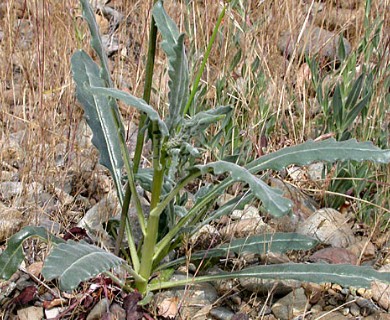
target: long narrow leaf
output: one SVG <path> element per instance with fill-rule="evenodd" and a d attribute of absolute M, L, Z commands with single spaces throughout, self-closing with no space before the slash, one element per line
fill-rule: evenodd
<path fill-rule="evenodd" d="M 114 180 L 118 193 L 121 205 L 123 201 L 123 191 L 121 183 L 121 172 L 123 165 L 123 161 L 118 134 L 124 135 L 123 128 L 119 120 L 118 110 L 115 101 L 111 101 L 104 95 L 91 93 L 90 86 L 99 87 L 103 87 L 106 85 L 104 80 L 100 76 L 100 67 L 82 50 L 75 53 L 72 57 L 71 61 L 73 76 L 76 83 L 76 94 L 79 101 L 82 105 L 84 109 L 86 121 L 92 130 L 93 134 L 92 142 L 96 147 L 100 153 L 100 163 L 109 169 Z"/>
<path fill-rule="evenodd" d="M 318 242 L 317 240 L 300 234 L 292 233 L 276 233 L 270 234 L 256 235 L 245 238 L 235 239 L 230 242 L 208 250 L 199 251 L 193 254 L 189 257 L 192 261 L 196 260 L 213 258 L 216 257 L 225 257 L 230 253 L 240 254 L 243 253 L 253 253 L 257 254 L 273 252 L 276 253 L 283 253 L 290 250 L 308 250 L 314 247 Z M 187 257 L 182 257 L 162 266 L 164 269 L 184 262 L 189 258 Z"/>
<path fill-rule="evenodd" d="M 156 290 L 180 286 L 180 285 L 205 282 L 218 280 L 240 278 L 250 278 L 283 280 L 288 279 L 308 282 L 321 283 L 327 283 L 325 282 L 336 283 L 348 287 L 366 288 L 370 287 L 372 281 L 376 280 L 381 282 L 390 283 L 390 273 L 379 272 L 369 267 L 336 264 L 332 265 L 328 264 L 282 264 L 278 265 L 267 265 L 257 266 L 233 272 L 222 272 L 217 274 L 190 278 L 186 280 L 157 283 L 148 285 L 150 291 Z"/>
<path fill-rule="evenodd" d="M 184 34 L 180 34 L 178 29 L 174 22 L 167 14 L 163 6 L 161 1 L 157 1 L 153 8 L 152 12 L 156 25 L 162 36 L 163 40 L 161 45 L 168 58 L 169 70 L 168 68 L 169 81 L 168 85 L 170 90 L 168 95 L 169 101 L 169 116 L 167 120 L 167 125 L 170 131 L 172 131 L 182 119 L 183 115 L 182 115 L 184 107 L 188 99 L 188 84 L 189 80 L 188 63 L 185 52 L 184 39 Z"/>
<path fill-rule="evenodd" d="M 108 58 L 106 53 L 103 48 L 102 40 L 100 36 L 99 29 L 95 17 L 95 15 L 91 6 L 89 0 L 80 0 L 82 7 L 83 18 L 87 21 L 88 25 L 91 35 L 91 39 L 90 43 L 92 47 L 98 56 L 101 64 L 101 76 L 103 80 L 105 80 L 107 86 L 111 87 L 113 86 L 108 66 Z"/>
<path fill-rule="evenodd" d="M 346 101 L 345 106 L 346 110 L 351 110 L 352 107 L 354 107 L 360 95 L 363 83 L 364 77 L 364 73 L 362 73 L 354 83 Z"/>
<path fill-rule="evenodd" d="M 24 228 L 10 238 L 7 244 L 7 248 L 1 253 L 0 258 L 0 278 L 4 279 L 8 279 L 15 273 L 22 262 L 24 258 L 23 248 L 22 246 L 24 241 L 32 237 L 38 237 L 42 240 L 50 242 L 57 244 L 65 242 L 59 238 L 54 236 L 45 229 L 46 228 L 40 227 L 29 226 Z"/>

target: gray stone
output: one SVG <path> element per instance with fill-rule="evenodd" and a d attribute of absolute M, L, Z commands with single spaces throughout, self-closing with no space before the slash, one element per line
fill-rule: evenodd
<path fill-rule="evenodd" d="M 247 290 L 251 292 L 255 292 L 261 294 L 267 294 L 271 292 L 276 295 L 284 295 L 290 293 L 293 289 L 300 288 L 301 282 L 294 280 L 272 280 L 253 278 L 240 278 L 239 281 L 242 287 Z"/>
<path fill-rule="evenodd" d="M 344 248 L 356 242 L 353 232 L 347 223 L 348 219 L 346 216 L 331 208 L 325 208 L 316 211 L 313 215 L 299 225 L 296 231 L 301 234 L 314 237 L 324 243 L 332 245 L 334 247 Z"/>
<path fill-rule="evenodd" d="M 109 307 L 109 302 L 107 298 L 105 298 L 101 300 L 96 304 L 88 315 L 86 319 L 87 320 L 98 320 L 102 319 L 102 315 L 107 312 L 107 311 Z"/>
<path fill-rule="evenodd" d="M 234 315 L 234 313 L 228 309 L 223 307 L 218 307 L 210 310 L 209 314 L 214 318 L 218 320 L 231 320 Z"/>
<path fill-rule="evenodd" d="M 126 312 L 119 304 L 115 303 L 113 303 L 110 307 L 110 313 L 113 315 L 114 319 L 121 320 L 125 320 L 126 318 Z"/>
<path fill-rule="evenodd" d="M 188 319 L 199 311 L 204 307 L 210 305 L 210 306 L 218 299 L 218 295 L 216 290 L 211 284 L 207 283 L 203 283 L 199 284 L 196 284 L 185 287 L 178 287 L 178 288 L 158 293 L 154 296 L 154 300 L 157 307 L 162 304 L 166 301 L 176 301 L 179 308 L 180 316 L 184 319 Z M 185 275 L 181 274 L 174 274 L 170 281 L 184 280 L 189 278 Z"/>
<path fill-rule="evenodd" d="M 303 288 L 299 288 L 280 299 L 275 303 L 271 307 L 273 313 L 278 319 L 283 320 L 288 320 L 301 315 L 305 314 L 305 311 L 309 310 L 310 305 L 306 296 Z"/>

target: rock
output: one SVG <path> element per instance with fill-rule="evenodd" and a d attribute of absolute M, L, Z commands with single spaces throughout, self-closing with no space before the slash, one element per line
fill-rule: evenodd
<path fill-rule="evenodd" d="M 120 207 L 116 197 L 116 192 L 111 192 L 89 210 L 87 211 L 85 215 L 76 226 L 86 229 L 88 235 L 92 240 L 97 241 L 103 241 L 108 248 L 113 246 L 112 240 L 106 231 L 103 227 L 103 222 L 107 222 L 109 218 L 114 216 L 120 212 Z"/>
<path fill-rule="evenodd" d="M 19 318 L 19 320 L 31 320 L 42 319 L 44 315 L 43 309 L 42 307 L 38 307 L 32 306 L 30 307 L 21 309 L 17 311 L 17 314 Z"/>
<path fill-rule="evenodd" d="M 233 238 L 241 238 L 246 237 L 251 235 L 263 233 L 271 231 L 269 226 L 265 223 L 261 217 L 256 218 L 246 219 L 231 222 L 229 223 L 219 231 L 222 237 L 223 238 L 229 240 Z"/>
<path fill-rule="evenodd" d="M 272 293 L 275 295 L 284 295 L 290 293 L 294 289 L 301 287 L 301 282 L 294 280 L 273 280 L 253 278 L 240 278 L 239 281 L 241 286 L 246 290 L 257 293 L 261 294 L 265 294 Z"/>
<path fill-rule="evenodd" d="M 256 207 L 248 205 L 246 205 L 244 209 L 245 210 L 233 210 L 233 211 L 231 215 L 231 219 L 236 220 L 242 220 L 247 219 L 260 218 L 259 211 Z"/>
<path fill-rule="evenodd" d="M 189 286 L 186 288 L 182 287 L 157 293 L 154 297 L 154 301 L 159 310 L 159 315 L 174 317 L 179 314 L 184 319 L 188 319 L 192 317 L 204 307 L 211 305 L 218 299 L 218 295 L 214 287 L 208 283 L 202 283 Z M 186 275 L 178 274 L 174 274 L 171 281 L 188 279 Z"/>
<path fill-rule="evenodd" d="M 366 238 L 359 241 L 358 241 L 347 248 L 347 249 L 355 255 L 361 261 L 365 261 L 374 259 L 376 255 L 376 249 L 369 239 Z"/>
<path fill-rule="evenodd" d="M 297 232 L 304 235 L 311 236 L 326 244 L 330 244 L 334 247 L 345 248 L 354 243 L 356 240 L 351 229 L 347 223 L 348 218 L 344 217 L 341 213 L 331 208 L 325 208 L 316 211 L 313 215 L 299 225 L 297 229 Z"/>
<path fill-rule="evenodd" d="M 234 313 L 228 309 L 223 307 L 218 307 L 210 310 L 209 314 L 214 318 L 217 320 L 231 320 L 234 315 Z"/>
<path fill-rule="evenodd" d="M 338 50 L 340 39 L 340 37 L 334 33 L 315 26 L 309 26 L 303 31 L 303 35 L 298 44 L 297 45 L 298 34 L 293 34 L 287 31 L 282 33 L 278 42 L 278 49 L 285 55 L 291 57 L 295 49 L 297 50 L 297 56 L 307 55 L 311 56 L 318 54 L 320 58 L 323 58 L 330 61 L 339 60 Z M 344 43 L 346 55 L 348 55 L 351 51 L 351 44 L 343 37 L 341 38 Z"/>
<path fill-rule="evenodd" d="M 113 303 L 110 307 L 110 312 L 114 318 L 115 319 L 121 320 L 125 320 L 126 318 L 126 312 L 119 304 L 115 303 Z"/>
<path fill-rule="evenodd" d="M 108 309 L 109 311 L 109 305 L 110 303 L 108 299 L 106 298 L 104 298 L 97 303 L 90 312 L 87 317 L 86 320 L 98 320 L 102 319 L 102 315 L 107 312 Z"/>
<path fill-rule="evenodd" d="M 390 314 L 388 313 L 376 313 L 376 314 L 368 316 L 363 319 L 367 320 L 390 320 Z"/>
<path fill-rule="evenodd" d="M 337 311 L 333 311 L 332 310 L 328 311 L 324 311 L 317 313 L 315 313 L 315 315 L 314 319 L 329 320 L 345 320 L 346 318 L 343 314 Z M 333 306 L 332 309 L 334 309 Z"/>
<path fill-rule="evenodd" d="M 380 306 L 384 309 L 389 311 L 390 309 L 390 284 L 388 283 L 383 283 L 378 281 L 374 281 L 371 286 L 372 292 L 372 297 L 378 304 Z M 389 264 L 382 267 L 377 271 L 381 272 L 385 272 L 389 273 L 389 280 L 390 278 L 390 264 Z"/>
<path fill-rule="evenodd" d="M 283 320 L 287 320 L 291 319 L 295 317 L 304 315 L 307 310 L 309 309 L 310 305 L 307 300 L 307 298 L 303 289 L 299 288 L 280 299 L 272 305 L 271 309 L 274 315 L 279 319 Z"/>

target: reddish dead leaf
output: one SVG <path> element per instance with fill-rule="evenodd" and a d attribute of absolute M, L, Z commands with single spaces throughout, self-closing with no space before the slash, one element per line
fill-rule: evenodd
<path fill-rule="evenodd" d="M 27 304 L 35 299 L 37 292 L 37 288 L 34 286 L 26 286 L 28 287 L 24 288 L 18 296 L 14 298 L 13 303 L 17 305 L 27 305 Z"/>
<path fill-rule="evenodd" d="M 335 248 L 329 247 L 331 248 L 325 248 L 320 250 L 316 252 L 310 256 L 309 260 L 313 262 L 324 262 L 332 264 L 347 264 L 356 265 L 357 263 L 357 259 L 355 255 L 353 253 L 346 249 L 342 248 Z"/>
<path fill-rule="evenodd" d="M 138 320 L 142 319 L 143 313 L 142 309 L 138 304 L 138 303 L 142 298 L 141 294 L 138 292 L 134 292 L 129 294 L 125 297 L 123 302 L 123 306 L 126 311 L 126 320 Z"/>

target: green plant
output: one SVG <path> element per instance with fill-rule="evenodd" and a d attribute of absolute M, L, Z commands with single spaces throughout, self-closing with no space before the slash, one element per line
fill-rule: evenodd
<path fill-rule="evenodd" d="M 388 139 L 390 127 L 386 118 L 389 94 L 388 89 L 387 76 L 389 69 L 388 47 L 382 44 L 381 37 L 384 20 L 379 18 L 372 19 L 370 15 L 371 9 L 371 1 L 366 1 L 364 24 L 365 31 L 359 42 L 356 50 L 347 55 L 343 44 L 340 40 L 339 49 L 340 65 L 337 70 L 331 70 L 322 74 L 315 59 L 307 59 L 312 73 L 312 84 L 315 89 L 315 96 L 323 112 L 316 119 L 316 128 L 321 128 L 319 133 L 334 133 L 336 140 L 346 140 L 352 136 L 360 140 L 368 140 L 372 141 L 381 148 L 389 147 Z M 331 194 L 325 196 L 325 204 L 330 207 L 339 208 L 345 201 L 344 194 L 362 198 L 369 201 L 370 197 L 365 195 L 371 195 L 375 193 L 376 183 L 387 183 L 386 179 L 385 168 L 367 163 L 345 162 L 336 164 L 329 188 Z M 335 196 L 331 193 L 337 193 L 342 196 Z M 358 212 L 366 212 L 370 210 L 360 210 Z M 370 220 L 365 218 L 366 222 Z"/>
<path fill-rule="evenodd" d="M 193 144 L 198 134 L 230 112 L 230 108 L 225 106 L 195 113 L 190 117 L 186 116 L 198 87 L 196 81 L 190 94 L 188 88 L 188 68 L 184 45 L 184 36 L 165 12 L 160 0 L 153 7 L 152 31 L 155 24 L 162 37 L 162 47 L 168 59 L 169 85 L 169 115 L 164 121 L 146 101 L 114 88 L 109 75 L 107 57 L 103 49 L 93 12 L 87 0 L 80 0 L 92 36 L 91 45 L 99 58 L 100 66 L 96 63 L 82 50 L 76 52 L 71 59 L 77 97 L 84 109 L 86 119 L 93 132 L 92 142 L 100 152 L 100 161 L 111 173 L 122 209 L 122 216 L 117 243 L 117 249 L 122 245 L 122 232 L 126 233 L 128 249 L 121 248 L 129 259 L 123 260 L 119 256 L 83 242 L 69 241 L 65 243 L 51 236 L 42 228 L 24 229 L 12 237 L 7 248 L 0 257 L 0 276 L 9 279 L 23 259 L 22 242 L 33 235 L 51 239 L 54 247 L 45 262 L 42 273 L 46 280 L 57 279 L 62 290 L 74 290 L 79 283 L 103 272 L 121 285 L 124 290 L 138 289 L 144 295 L 152 291 L 184 284 L 219 279 L 245 277 L 256 277 L 266 279 L 284 278 L 315 282 L 335 282 L 348 286 L 368 286 L 373 279 L 389 282 L 389 273 L 378 273 L 374 269 L 348 265 L 290 264 L 257 266 L 233 272 L 228 272 L 175 282 L 159 278 L 149 281 L 156 271 L 165 270 L 183 262 L 183 258 L 163 264 L 163 260 L 172 250 L 179 247 L 184 236 L 194 234 L 199 228 L 216 218 L 230 213 L 233 209 L 241 207 L 256 198 L 260 199 L 264 210 L 277 217 L 288 214 L 292 206 L 292 202 L 282 196 L 282 191 L 270 187 L 257 175 L 264 170 L 280 170 L 291 164 L 304 165 L 316 161 L 366 160 L 382 163 L 390 163 L 390 151 L 377 148 L 371 143 L 362 143 L 352 140 L 338 142 L 332 139 L 319 142 L 310 141 L 263 156 L 242 167 L 232 162 L 220 161 L 199 165 L 200 152 Z M 277 233 L 238 239 L 207 251 L 194 254 L 193 259 L 224 256 L 229 252 L 269 250 L 282 252 L 297 249 L 308 249 L 316 245 L 317 241 L 303 235 Z M 125 142 L 124 129 L 115 99 L 120 100 L 142 112 L 144 119 L 141 124 L 135 158 L 139 159 L 145 132 L 152 141 L 153 151 L 152 168 L 141 168 L 131 160 Z M 207 174 L 213 174 L 224 178 L 216 185 L 210 187 L 196 198 L 194 205 L 187 211 L 183 206 L 181 193 L 186 192 L 186 185 Z M 212 205 L 223 192 L 235 182 L 242 182 L 246 192 L 214 211 L 210 212 Z M 137 246 L 133 235 L 133 230 L 127 218 L 130 202 L 136 207 L 143 236 L 141 243 Z M 137 183 L 152 193 L 149 218 L 143 213 L 136 187 Z M 128 278 L 120 279 L 108 270 L 120 266 L 128 272 Z M 149 78 L 153 73 L 153 42 L 152 38 L 148 69 Z M 216 29 L 226 11 L 223 7 Z M 156 31 L 151 35 L 155 39 Z M 146 89 L 144 97 L 149 95 Z"/>

